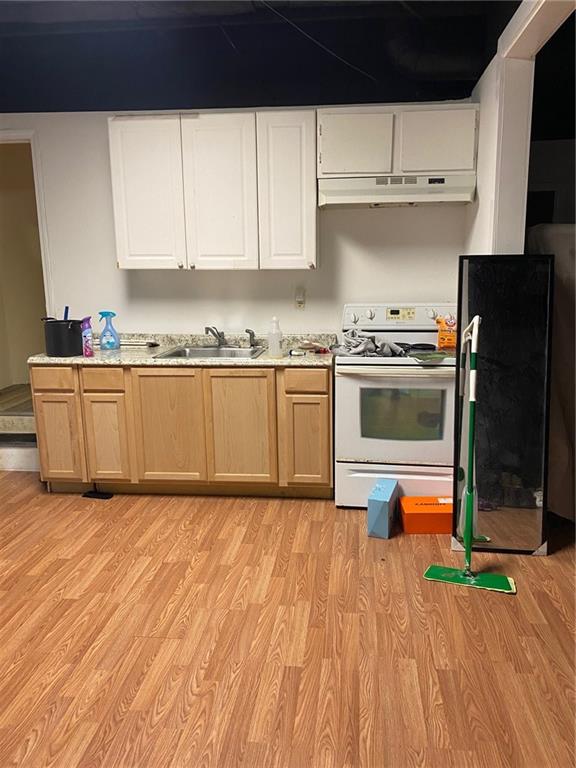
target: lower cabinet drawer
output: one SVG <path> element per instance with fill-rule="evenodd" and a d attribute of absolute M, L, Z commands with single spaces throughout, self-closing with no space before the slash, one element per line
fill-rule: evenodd
<path fill-rule="evenodd" d="M 72 366 L 33 366 L 30 370 L 30 376 L 32 389 L 38 391 L 74 391 L 76 388 L 76 378 L 74 370 Z"/>
<path fill-rule="evenodd" d="M 122 391 L 125 389 L 124 376 L 124 369 L 120 367 L 106 367 L 98 368 L 86 367 L 81 370 L 81 375 L 82 387 L 84 391 Z"/>
<path fill-rule="evenodd" d="M 329 384 L 329 369 L 307 369 L 289 368 L 284 371 L 284 384 L 286 393 L 327 393 Z"/>

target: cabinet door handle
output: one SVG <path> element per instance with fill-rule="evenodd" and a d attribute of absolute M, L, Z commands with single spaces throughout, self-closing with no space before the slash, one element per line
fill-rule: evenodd
<path fill-rule="evenodd" d="M 184 265 L 183 266 L 183 262 L 177 262 L 179 263 L 177 265 L 179 269 L 183 269 Z"/>
<path fill-rule="evenodd" d="M 197 267 L 196 266 L 195 264 L 189 264 L 189 269 L 193 270 Z"/>
<path fill-rule="evenodd" d="M 308 264 L 308 268 L 311 269 L 315 269 L 316 267 L 316 266 L 313 262 L 309 262 Z"/>

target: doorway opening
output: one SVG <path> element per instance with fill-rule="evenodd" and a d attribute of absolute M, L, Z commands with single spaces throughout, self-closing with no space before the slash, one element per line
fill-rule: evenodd
<path fill-rule="evenodd" d="M 575 38 L 575 14 L 571 13 L 536 55 L 528 190 L 526 250 L 531 254 L 555 254 L 549 418 L 548 507 L 552 513 L 573 521 L 576 491 L 574 474 L 575 452 L 575 333 L 576 311 L 575 302 L 576 270 L 575 177 L 576 173 L 575 76 L 576 57 Z"/>
<path fill-rule="evenodd" d="M 0 143 L 0 442 L 4 444 L 29 444 L 35 440 L 35 427 L 27 361 L 29 356 L 43 350 L 44 342 L 41 318 L 46 315 L 46 305 L 31 144 L 25 141 Z"/>

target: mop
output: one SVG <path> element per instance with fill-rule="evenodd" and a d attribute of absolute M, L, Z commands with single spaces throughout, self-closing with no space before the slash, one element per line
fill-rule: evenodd
<path fill-rule="evenodd" d="M 462 349 L 465 356 L 466 345 L 470 342 L 470 378 L 469 409 L 468 460 L 466 485 L 462 501 L 464 513 L 464 527 L 463 536 L 465 551 L 464 569 L 446 567 L 439 565 L 431 565 L 424 574 L 424 579 L 512 594 L 516 594 L 516 588 L 514 580 L 502 574 L 488 573 L 476 573 L 472 571 L 472 547 L 474 540 L 474 508 L 475 504 L 474 471 L 476 384 L 476 364 L 478 341 L 478 330 L 481 318 L 476 315 L 471 322 L 464 330 L 462 334 Z M 460 423 L 460 441 L 462 432 L 462 417 Z"/>
<path fill-rule="evenodd" d="M 464 412 L 465 387 L 466 379 L 466 363 L 467 359 L 466 344 L 463 341 L 460 358 L 459 395 L 458 420 L 459 427 L 455 449 L 455 454 L 459 459 L 462 439 L 462 428 Z M 477 533 L 474 529 L 477 521 L 478 507 L 478 501 L 477 494 L 474 494 L 473 527 L 473 544 L 482 544 L 491 542 L 490 537 Z M 459 466 L 457 473 L 457 490 L 456 499 L 463 499 L 465 484 L 466 474 L 463 467 Z M 463 544 L 463 530 L 465 514 L 464 515 L 465 507 L 462 502 L 457 526 L 456 537 L 459 543 Z"/>

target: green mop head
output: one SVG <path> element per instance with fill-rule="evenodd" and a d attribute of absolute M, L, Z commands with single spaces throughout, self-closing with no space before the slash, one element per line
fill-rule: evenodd
<path fill-rule="evenodd" d="M 459 585 L 472 587 L 511 594 L 516 594 L 516 586 L 513 579 L 502 574 L 490 573 L 469 573 L 457 568 L 451 568 L 439 565 L 431 565 L 426 571 L 424 575 L 425 580 L 437 581 Z"/>

